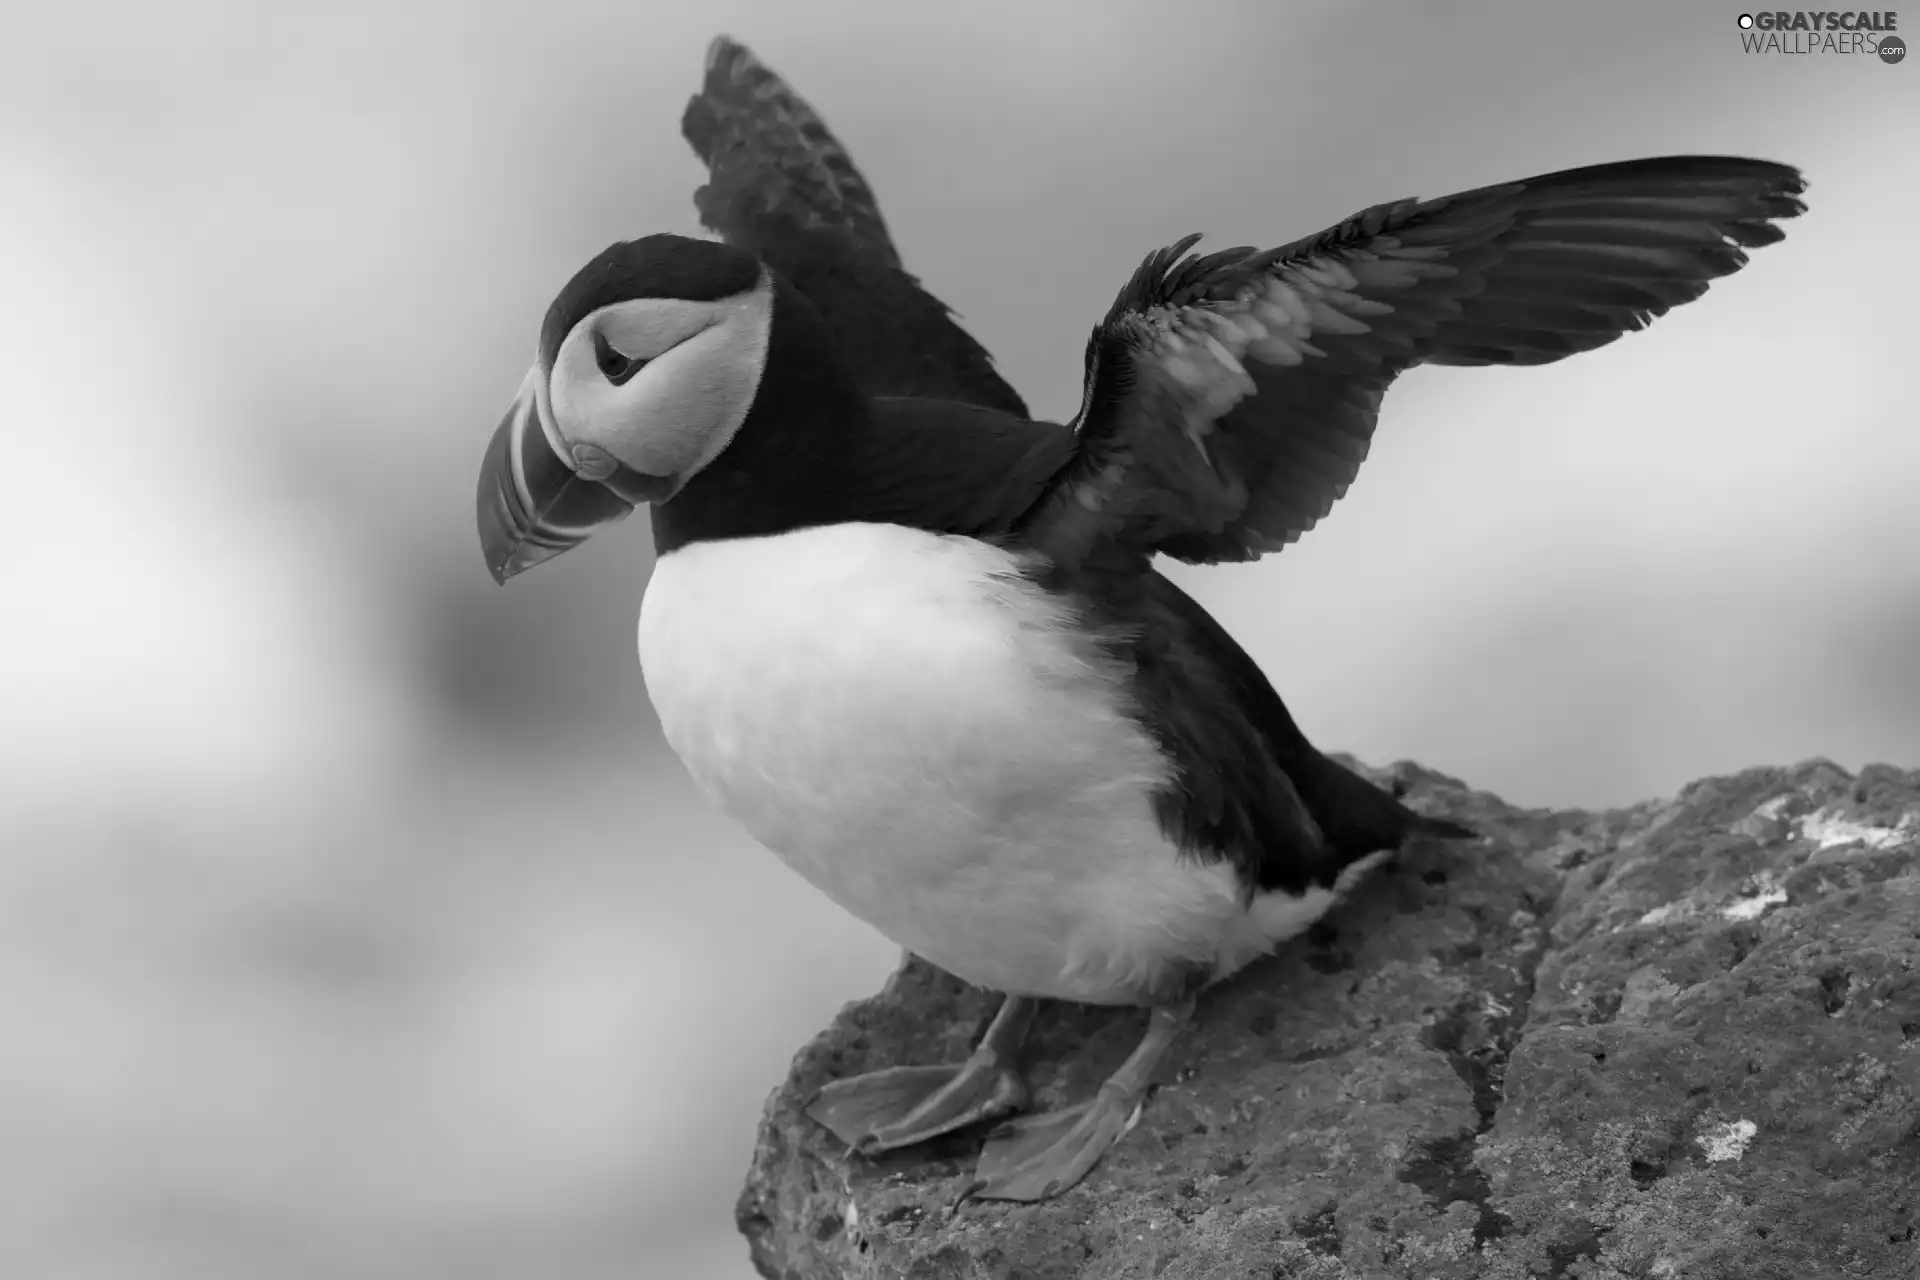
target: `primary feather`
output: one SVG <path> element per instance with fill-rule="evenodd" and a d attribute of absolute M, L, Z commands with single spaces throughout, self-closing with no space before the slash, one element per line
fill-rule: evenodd
<path fill-rule="evenodd" d="M 1077 563 L 1105 541 L 1198 563 L 1252 559 L 1292 542 L 1326 515 L 1351 484 L 1367 454 L 1383 394 L 1397 374 L 1417 364 L 1542 364 L 1603 345 L 1694 297 L 1747 262 L 1745 249 L 1775 242 L 1784 234 L 1772 221 L 1802 213 L 1803 179 L 1794 168 L 1763 161 L 1717 157 L 1664 157 L 1576 169 L 1431 200 L 1380 204 L 1314 236 L 1266 252 L 1243 248 L 1185 258 L 1197 235 L 1147 256 L 1090 340 L 1076 462 L 1024 526 L 1028 537 L 1060 562 Z"/>

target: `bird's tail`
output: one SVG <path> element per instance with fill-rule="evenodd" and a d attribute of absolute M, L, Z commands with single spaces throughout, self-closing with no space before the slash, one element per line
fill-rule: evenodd
<path fill-rule="evenodd" d="M 1316 750 L 1311 752 L 1311 762 L 1296 779 L 1303 798 L 1329 845 L 1345 862 L 1376 851 L 1401 847 L 1410 836 L 1420 835 L 1451 839 L 1476 839 L 1480 833 L 1466 825 L 1450 819 L 1425 815 L 1408 808 L 1398 797 Z"/>
<path fill-rule="evenodd" d="M 1413 813 L 1409 830 L 1413 833 L 1451 839 L 1478 839 L 1482 833 L 1471 827 L 1453 820 Z"/>

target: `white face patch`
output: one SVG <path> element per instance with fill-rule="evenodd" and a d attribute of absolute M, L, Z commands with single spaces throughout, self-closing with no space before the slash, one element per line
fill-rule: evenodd
<path fill-rule="evenodd" d="M 574 457 L 573 445 L 589 445 L 646 476 L 670 478 L 675 492 L 726 448 L 750 411 L 764 369 L 772 319 L 772 278 L 764 270 L 756 287 L 742 294 L 708 303 L 673 299 L 634 299 L 605 306 L 582 319 L 560 344 L 550 377 L 549 397 L 560 456 Z M 609 352 L 619 362 L 644 361 L 636 371 L 616 377 L 602 367 Z"/>

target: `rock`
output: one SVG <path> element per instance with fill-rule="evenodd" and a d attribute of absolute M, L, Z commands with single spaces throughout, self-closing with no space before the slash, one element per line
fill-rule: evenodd
<path fill-rule="evenodd" d="M 1485 842 L 1412 847 L 1311 932 L 1207 996 L 1135 1128 L 1077 1188 L 1038 1206 L 972 1202 L 952 1213 L 981 1144 L 977 1131 L 872 1160 L 853 1157 L 801 1109 L 824 1080 L 877 1067 L 964 1057 L 996 1001 L 915 960 L 801 1050 L 767 1107 L 738 1219 L 761 1275 L 780 1279 L 995 1280 L 1498 1278 L 1749 1280 L 1920 1276 L 1920 775 L 1875 765 L 1855 778 L 1825 761 L 1699 782 L 1671 801 L 1603 812 L 1526 811 L 1409 765 L 1394 771 L 1418 807 L 1475 824 Z M 1025 1054 L 1039 1107 L 1086 1097 L 1131 1048 L 1145 1021 L 1141 1011 L 1047 1006 Z"/>

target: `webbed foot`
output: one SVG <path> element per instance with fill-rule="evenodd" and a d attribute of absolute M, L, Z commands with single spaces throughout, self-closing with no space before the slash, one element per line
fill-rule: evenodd
<path fill-rule="evenodd" d="M 964 1063 L 933 1066 L 908 1066 L 888 1068 L 826 1084 L 807 1109 L 807 1114 L 862 1154 L 872 1154 L 920 1142 L 980 1121 L 1005 1117 L 1025 1107 L 1030 1092 L 1014 1064 L 1032 1015 L 1032 1001 L 1019 997 L 1008 997 L 974 1053 Z"/>
<path fill-rule="evenodd" d="M 974 1184 L 961 1196 L 1033 1202 L 1047 1199 L 1076 1185 L 1137 1120 L 1155 1066 L 1192 1015 L 1194 1002 L 1190 998 L 1177 1005 L 1156 1008 L 1139 1046 L 1088 1102 L 1012 1121 L 991 1132 L 982 1153 Z"/>

